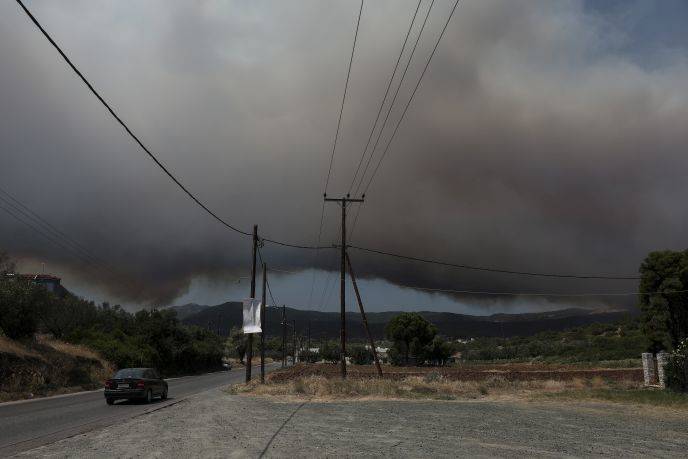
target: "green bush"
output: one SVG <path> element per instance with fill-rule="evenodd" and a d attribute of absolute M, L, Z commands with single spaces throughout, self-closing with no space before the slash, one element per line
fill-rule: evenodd
<path fill-rule="evenodd" d="M 675 351 L 670 354 L 665 367 L 665 383 L 667 388 L 676 392 L 688 392 L 688 338 L 679 345 Z"/>
<path fill-rule="evenodd" d="M 354 344 L 348 347 L 348 354 L 354 364 L 359 365 L 367 365 L 373 363 L 373 355 L 371 350 L 365 346 L 360 344 Z"/>

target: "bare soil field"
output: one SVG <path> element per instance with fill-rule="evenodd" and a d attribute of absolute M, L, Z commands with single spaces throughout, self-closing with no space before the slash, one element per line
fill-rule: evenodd
<path fill-rule="evenodd" d="M 474 365 L 443 367 L 403 367 L 383 366 L 383 375 L 385 379 L 399 380 L 414 376 L 425 377 L 431 373 L 453 381 L 482 381 L 496 377 L 510 381 L 558 381 L 589 380 L 596 378 L 613 381 L 631 381 L 640 383 L 643 379 L 642 368 L 582 368 L 571 365 L 561 365 L 512 363 L 514 364 Z M 281 369 L 270 374 L 268 380 L 275 383 L 288 381 L 299 377 L 320 376 L 327 378 L 338 377 L 340 369 L 336 364 L 299 364 L 286 369 Z M 351 365 L 347 367 L 347 375 L 351 378 L 377 378 L 376 368 L 372 365 L 362 366 Z"/>

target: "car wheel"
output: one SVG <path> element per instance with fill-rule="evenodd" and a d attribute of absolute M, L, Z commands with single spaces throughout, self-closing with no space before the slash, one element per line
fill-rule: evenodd
<path fill-rule="evenodd" d="M 152 401 L 152 390 L 149 389 L 146 394 L 146 403 L 151 403 Z"/>
<path fill-rule="evenodd" d="M 106 403 L 109 405 L 113 405 L 114 403 L 114 399 L 110 398 L 106 398 Z"/>
<path fill-rule="evenodd" d="M 168 397 L 168 390 L 169 389 L 165 388 L 162 393 L 161 398 L 161 400 L 166 400 Z"/>

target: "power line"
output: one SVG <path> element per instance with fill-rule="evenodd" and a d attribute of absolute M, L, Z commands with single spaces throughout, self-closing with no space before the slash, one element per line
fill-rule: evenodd
<path fill-rule="evenodd" d="M 168 177 L 190 198 L 209 215 L 214 219 L 227 228 L 244 236 L 252 236 L 252 233 L 240 229 L 234 226 L 223 219 L 208 207 L 194 194 L 186 187 L 179 180 L 133 132 L 128 126 L 75 65 L 57 43 L 53 39 L 24 4 L 21 0 L 15 0 L 21 8 L 49 42 L 58 52 L 64 60 L 88 88 L 91 92 L 110 113 L 126 132 Z M 317 247 L 304 245 L 292 244 L 271 239 L 263 238 L 264 241 L 283 246 L 302 249 L 317 249 Z"/>
<path fill-rule="evenodd" d="M 348 192 L 350 194 L 356 181 L 357 176 L 366 154 L 376 128 L 394 78 L 395 76 L 409 37 L 419 10 L 422 0 L 419 0 L 418 2 L 410 23 L 392 73 L 389 80 L 382 100 L 374 122 L 368 139 L 363 151 L 350 186 Z M 384 124 L 382 128 L 384 130 Z"/>
<path fill-rule="evenodd" d="M 346 98 L 353 60 L 355 52 L 357 39 L 360 23 L 364 1 L 365 0 L 361 0 L 355 31 L 348 69 L 344 89 L 335 136 L 326 180 L 324 192 L 326 195 L 330 179 L 333 163 L 342 120 L 343 110 Z"/>
<path fill-rule="evenodd" d="M 401 259 L 457 268 L 462 269 L 497 273 L 519 275 L 538 277 L 563 278 L 586 279 L 619 280 L 639 280 L 640 276 L 622 276 L 600 275 L 582 275 L 521 271 L 498 268 L 468 265 L 448 262 L 439 260 L 416 257 L 389 252 L 352 245 L 348 245 L 349 248 L 371 253 L 393 257 Z"/>
<path fill-rule="evenodd" d="M 381 164 L 384 159 L 395 136 L 406 114 L 409 107 L 412 102 L 426 72 L 442 38 L 443 38 L 448 25 L 451 20 L 460 0 L 456 0 L 453 7 L 428 59 L 415 87 L 407 103 L 383 152 L 363 192 L 365 194 L 370 186 Z"/>
<path fill-rule="evenodd" d="M 6 198 L 0 196 L 1 201 L 2 200 L 8 205 L 12 206 L 16 211 L 20 212 L 28 218 L 37 223 L 49 232 L 89 258 L 97 262 L 105 264 L 106 262 L 95 255 L 77 241 L 71 238 L 35 212 L 26 205 L 20 201 L 14 196 L 0 186 L 0 194 L 4 195 Z M 13 202 L 8 201 L 7 198 Z"/>
<path fill-rule="evenodd" d="M 11 199 L 11 201 L 0 194 L 0 201 L 6 205 L 0 207 L 6 213 L 25 225 L 48 241 L 64 250 L 76 259 L 112 276 L 119 283 L 133 288 L 132 284 L 126 280 L 118 273 L 105 261 L 91 252 L 75 240 L 71 238 L 6 191 L 0 188 L 0 192 Z M 139 293 L 143 288 L 138 288 Z"/>
<path fill-rule="evenodd" d="M 686 293 L 688 290 L 679 290 L 668 292 L 612 292 L 590 293 L 571 293 L 535 292 L 505 292 L 483 291 L 465 290 L 445 289 L 427 288 L 415 286 L 396 284 L 400 287 L 431 292 L 476 295 L 503 296 L 528 296 L 551 297 L 603 297 L 626 296 L 638 296 L 660 294 Z"/>
<path fill-rule="evenodd" d="M 330 161 L 323 194 L 326 195 L 329 184 L 338 139 L 341 126 L 341 123 L 351 71 L 357 40 L 364 0 L 361 1 L 357 19 L 354 38 L 352 48 L 342 99 L 338 120 Z M 325 214 L 325 204 L 323 200 L 321 207 L 321 214 L 316 245 L 320 247 Z M 313 273 L 308 305 L 310 309 L 312 302 L 312 298 L 315 285 L 315 270 Z M 313 260 L 313 265 L 316 265 L 319 252 L 317 248 Z"/>
<path fill-rule="evenodd" d="M 359 184 L 355 187 L 354 195 L 358 195 L 359 190 L 362 185 L 371 162 L 386 126 L 398 96 L 400 90 L 402 86 L 418 45 L 421 38 L 434 4 L 435 0 L 432 0 L 430 3 L 425 15 L 424 19 L 417 36 L 401 77 L 398 83 L 393 97 L 388 108 L 385 118 L 379 131 L 375 142 L 369 156 L 360 178 Z"/>

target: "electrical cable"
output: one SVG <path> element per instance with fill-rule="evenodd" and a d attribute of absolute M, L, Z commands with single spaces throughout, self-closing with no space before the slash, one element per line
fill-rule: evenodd
<path fill-rule="evenodd" d="M 362 0 L 360 6 L 357 19 L 354 38 L 352 48 L 342 99 L 332 151 L 326 179 L 323 195 L 326 196 L 328 188 L 338 140 L 346 97 L 357 40 L 364 1 Z M 320 246 L 325 214 L 325 204 L 324 199 L 321 208 L 321 215 L 319 225 L 316 247 Z M 315 285 L 315 270 L 313 274 L 308 304 L 310 309 L 312 302 L 312 298 Z M 317 260 L 320 249 L 316 249 L 313 260 L 313 266 L 317 265 Z"/>
<path fill-rule="evenodd" d="M 365 0 L 361 0 L 356 26 L 350 59 L 344 89 L 335 136 L 326 180 L 324 192 L 326 195 L 330 179 L 337 143 L 341 126 L 341 122 L 346 98 L 353 60 L 355 52 L 360 23 L 364 1 Z"/>
<path fill-rule="evenodd" d="M 415 87 L 408 101 L 386 146 L 363 192 L 364 195 L 369 188 L 381 164 L 384 159 L 395 136 L 407 112 L 409 107 L 412 102 L 426 72 L 437 49 L 441 40 L 444 35 L 448 25 L 452 18 L 460 0 L 456 0 L 453 7 L 428 59 Z"/>
<path fill-rule="evenodd" d="M 400 52 L 389 80 L 382 100 L 374 122 L 368 139 L 363 151 L 350 186 L 348 192 L 350 194 L 356 181 L 358 174 L 373 136 L 386 101 L 393 81 L 395 76 L 409 37 L 419 10 L 422 0 L 419 0 L 405 36 Z"/>
<path fill-rule="evenodd" d="M 461 264 L 410 256 L 368 248 L 352 245 L 347 245 L 348 248 L 407 260 L 420 262 L 462 269 L 497 273 L 539 277 L 563 278 L 586 279 L 617 280 L 639 280 L 640 276 L 622 276 L 600 275 L 582 275 L 570 274 L 548 273 L 510 270 L 506 269 Z"/>
<path fill-rule="evenodd" d="M 424 19 L 413 46 L 401 77 L 398 83 L 393 97 L 389 106 L 383 122 L 376 139 L 360 178 L 360 180 L 354 191 L 354 195 L 357 195 L 365 179 L 366 174 L 376 151 L 396 101 L 412 61 L 428 20 L 430 14 L 436 0 L 432 0 L 426 12 Z"/>
<path fill-rule="evenodd" d="M 75 65 L 61 48 L 42 26 L 36 18 L 24 4 L 22 0 L 15 0 L 19 5 L 29 18 L 41 32 L 44 36 L 57 51 L 63 59 L 93 94 L 127 133 L 162 171 L 191 199 L 209 215 L 214 219 L 227 228 L 244 236 L 252 236 L 252 233 L 239 229 L 222 218 L 209 208 L 178 179 L 162 162 L 140 139 L 121 118 L 110 105 Z M 302 249 L 318 249 L 317 247 L 297 244 L 292 244 L 271 239 L 263 238 L 264 241 L 283 246 Z"/>

